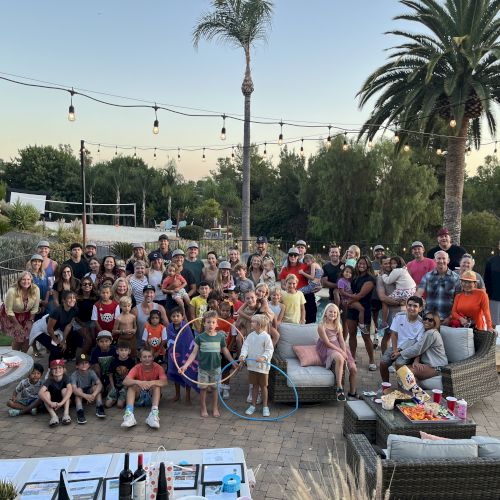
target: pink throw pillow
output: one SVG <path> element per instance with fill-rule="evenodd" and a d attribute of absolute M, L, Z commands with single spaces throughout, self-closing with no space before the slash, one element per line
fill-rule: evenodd
<path fill-rule="evenodd" d="M 316 345 L 310 345 L 308 346 L 293 346 L 293 350 L 299 360 L 301 367 L 314 366 L 322 366 L 323 364 L 316 350 Z"/>
<path fill-rule="evenodd" d="M 429 434 L 423 431 L 419 431 L 420 433 L 420 437 L 421 439 L 436 440 L 448 440 L 448 438 L 445 438 Z"/>

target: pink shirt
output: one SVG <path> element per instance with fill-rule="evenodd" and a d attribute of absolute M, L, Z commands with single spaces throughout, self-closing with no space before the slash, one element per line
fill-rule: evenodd
<path fill-rule="evenodd" d="M 415 260 L 410 261 L 407 265 L 407 269 L 409 273 L 415 282 L 417 287 L 418 287 L 423 276 L 428 272 L 432 271 L 436 266 L 436 262 L 432 259 L 425 257 L 419 262 Z"/>

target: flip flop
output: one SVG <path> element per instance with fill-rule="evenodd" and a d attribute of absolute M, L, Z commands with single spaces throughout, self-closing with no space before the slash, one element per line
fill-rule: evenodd
<path fill-rule="evenodd" d="M 59 425 L 59 418 L 57 416 L 50 418 L 49 425 L 50 427 L 54 427 L 58 425 Z"/>
<path fill-rule="evenodd" d="M 68 415 L 64 416 L 63 416 L 61 421 L 63 425 L 69 425 L 72 421 L 70 416 Z"/>

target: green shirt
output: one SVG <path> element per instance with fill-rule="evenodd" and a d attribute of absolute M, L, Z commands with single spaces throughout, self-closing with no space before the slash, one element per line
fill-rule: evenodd
<path fill-rule="evenodd" d="M 199 284 L 202 280 L 202 271 L 204 267 L 204 265 L 203 261 L 199 260 L 193 261 L 194 262 L 187 260 L 189 259 L 185 259 L 183 264 L 183 268 L 186 269 L 190 270 L 193 275 L 195 279 L 196 285 L 200 285 Z"/>
<path fill-rule="evenodd" d="M 199 335 L 195 337 L 195 341 L 199 348 L 198 358 L 199 364 L 199 368 L 206 371 L 214 370 L 221 367 L 221 349 L 226 347 L 225 335 L 221 332 L 217 332 L 215 336 L 208 335 L 205 331 Z"/>

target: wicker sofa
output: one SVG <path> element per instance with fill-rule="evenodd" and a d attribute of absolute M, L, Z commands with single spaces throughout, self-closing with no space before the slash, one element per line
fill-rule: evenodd
<path fill-rule="evenodd" d="M 435 459 L 410 459 L 400 460 L 380 459 L 365 435 L 361 434 L 351 434 L 347 435 L 346 452 L 347 463 L 359 481 L 365 479 L 367 491 L 373 491 L 377 485 L 377 468 L 380 463 L 380 478 L 382 490 L 381 498 L 385 498 L 384 493 L 389 489 L 389 499 L 437 500 L 454 499 L 454 500 L 480 498 L 481 500 L 498 499 L 500 495 L 500 459 L 487 458 Z"/>

